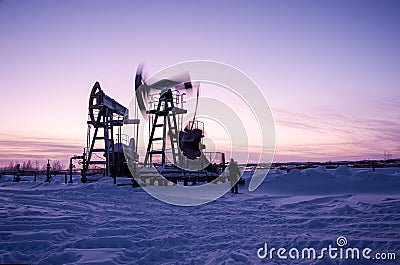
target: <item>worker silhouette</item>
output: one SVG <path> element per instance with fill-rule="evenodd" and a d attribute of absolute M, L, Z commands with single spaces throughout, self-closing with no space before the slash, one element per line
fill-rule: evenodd
<path fill-rule="evenodd" d="M 229 170 L 229 180 L 231 183 L 231 193 L 239 194 L 238 193 L 238 181 L 240 177 L 240 173 L 239 168 L 237 164 L 232 157 L 228 166 Z"/>

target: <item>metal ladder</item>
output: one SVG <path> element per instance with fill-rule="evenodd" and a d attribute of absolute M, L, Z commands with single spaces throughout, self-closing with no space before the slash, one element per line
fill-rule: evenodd
<path fill-rule="evenodd" d="M 88 165 L 106 165 L 106 174 L 110 176 L 110 167 L 112 166 L 112 162 L 108 159 L 110 155 L 110 147 L 112 149 L 111 153 L 114 154 L 114 143 L 113 138 L 109 136 L 111 129 L 111 135 L 113 134 L 113 130 L 112 121 L 109 117 L 108 109 L 102 110 L 101 111 L 106 111 L 105 115 L 99 115 L 97 119 L 97 124 L 88 153 L 87 162 Z M 104 148 L 95 148 L 95 144 L 100 141 L 104 141 Z M 92 160 L 92 155 L 95 154 L 99 159 L 105 154 L 105 160 Z M 98 136 L 99 128 L 103 128 L 103 136 Z M 116 161 L 113 158 L 112 161 Z M 103 118 L 103 121 L 100 119 Z"/>
<path fill-rule="evenodd" d="M 157 108 L 149 111 L 149 114 L 155 114 L 154 118 L 150 132 L 149 142 L 147 148 L 146 154 L 144 162 L 144 166 L 147 166 L 152 163 L 154 155 L 161 155 L 161 164 L 165 166 L 166 158 L 165 150 L 166 148 L 167 126 L 169 130 L 168 134 L 170 138 L 173 155 L 174 163 L 179 155 L 178 134 L 178 126 L 176 118 L 174 111 L 174 103 L 173 96 L 171 90 L 168 90 L 160 97 L 157 106 Z M 157 128 L 162 128 L 162 137 L 155 137 L 155 133 Z M 154 143 L 158 141 L 162 141 L 162 145 L 161 149 L 154 149 Z"/>

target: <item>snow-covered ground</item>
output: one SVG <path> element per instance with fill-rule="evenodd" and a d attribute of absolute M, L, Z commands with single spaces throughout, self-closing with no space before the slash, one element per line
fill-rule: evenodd
<path fill-rule="evenodd" d="M 41 176 L 37 182 L 27 181 L 13 182 L 11 177 L 3 176 L 0 181 L 0 263 L 67 264 L 261 264 L 400 264 L 400 169 L 379 169 L 373 174 L 370 169 L 350 170 L 344 166 L 334 170 L 318 169 L 292 170 L 289 174 L 281 171 L 272 171 L 262 185 L 254 192 L 248 192 L 245 186 L 239 187 L 240 195 L 228 194 L 208 204 L 192 207 L 173 206 L 154 199 L 140 188 L 113 185 L 110 177 L 93 183 L 81 184 L 77 178 L 74 184 L 64 184 L 63 176 L 51 183 L 44 183 Z M 336 241 L 339 236 L 347 238 L 347 247 L 370 248 L 373 253 L 396 253 L 396 260 L 387 261 L 342 259 L 326 257 L 320 260 L 301 259 L 297 260 L 282 260 L 277 257 L 260 259 L 256 252 L 267 243 L 269 248 L 300 248 L 311 247 L 318 250 L 330 245 L 338 247 Z"/>

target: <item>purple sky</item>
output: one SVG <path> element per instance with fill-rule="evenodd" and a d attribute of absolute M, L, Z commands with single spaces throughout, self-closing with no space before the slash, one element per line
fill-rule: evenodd
<path fill-rule="evenodd" d="M 189 60 L 212 60 L 230 64 L 250 76 L 261 88 L 273 112 L 276 122 L 276 161 L 309 160 L 320 161 L 350 159 L 382 158 L 385 150 L 400 158 L 400 1 L 252 1 L 106 1 L 5 1 L 0 1 L 0 73 L 1 99 L 0 166 L 12 160 L 39 160 L 42 164 L 46 158 L 66 161 L 71 155 L 80 153 L 85 143 L 88 96 L 93 83 L 99 80 L 105 92 L 127 106 L 133 92 L 133 77 L 138 63 L 145 62 L 148 73 L 153 73 L 169 65 Z"/>

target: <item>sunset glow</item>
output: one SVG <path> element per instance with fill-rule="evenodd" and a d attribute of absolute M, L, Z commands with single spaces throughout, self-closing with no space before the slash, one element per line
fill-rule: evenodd
<path fill-rule="evenodd" d="M 147 73 L 151 74 L 169 65 L 190 60 L 212 60 L 232 65 L 246 74 L 257 84 L 267 100 L 275 119 L 276 152 L 274 161 L 319 161 L 365 159 L 383 159 L 383 152 L 390 152 L 394 158 L 400 155 L 400 1 L 394 1 L 215 1 L 202 2 L 171 1 L 5 1 L 0 1 L 0 77 L 1 97 L 0 167 L 12 161 L 38 160 L 42 164 L 48 159 L 59 160 L 66 164 L 70 156 L 81 153 L 86 144 L 86 126 L 89 92 L 95 81 L 99 81 L 105 92 L 127 107 L 132 97 L 134 75 L 138 64 L 144 61 Z M 227 146 L 222 133 L 214 136 L 215 146 L 225 152 Z M 223 99 L 222 94 L 205 86 L 201 94 Z M 240 113 L 242 106 L 232 99 L 225 101 Z M 251 149 L 255 151 L 260 143 L 255 141 Z M 217 133 L 210 125 L 209 133 Z"/>

